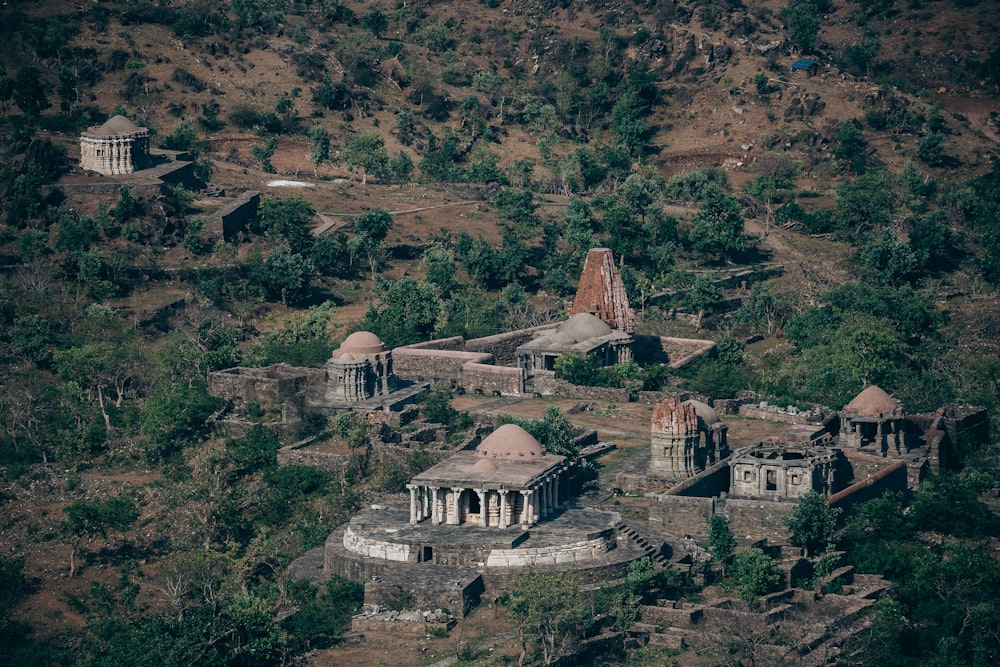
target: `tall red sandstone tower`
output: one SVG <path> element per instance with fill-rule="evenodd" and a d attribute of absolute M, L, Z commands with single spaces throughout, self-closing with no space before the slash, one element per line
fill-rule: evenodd
<path fill-rule="evenodd" d="M 635 311 L 630 305 L 621 276 L 613 260 L 612 251 L 607 248 L 594 248 L 588 251 L 573 305 L 567 314 L 571 316 L 581 313 L 593 314 L 613 328 L 633 334 L 635 328 Z"/>

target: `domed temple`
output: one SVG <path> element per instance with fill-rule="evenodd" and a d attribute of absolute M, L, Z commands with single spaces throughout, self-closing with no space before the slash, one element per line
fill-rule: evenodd
<path fill-rule="evenodd" d="M 410 492 L 410 523 L 415 524 L 429 519 L 432 525 L 460 525 L 469 521 L 483 528 L 490 527 L 505 529 L 516 523 L 526 529 L 565 507 L 569 499 L 568 476 L 569 462 L 564 456 L 546 454 L 537 441 L 521 427 L 513 424 L 507 424 L 498 428 L 473 451 L 462 451 L 416 476 L 407 487 Z"/>
<path fill-rule="evenodd" d="M 129 174 L 145 166 L 149 158 L 149 130 L 138 126 L 123 115 L 116 115 L 100 126 L 91 126 L 80 137 L 81 159 L 81 169 L 95 171 L 106 176 Z"/>
<path fill-rule="evenodd" d="M 651 553 L 622 531 L 625 527 L 618 513 L 575 506 L 575 460 L 547 453 L 537 440 L 518 425 L 506 424 L 496 429 L 474 449 L 460 451 L 410 479 L 410 501 L 392 501 L 369 506 L 329 536 L 324 547 L 296 561 L 293 577 L 320 579 L 334 574 L 365 582 L 366 605 L 377 604 L 380 589 L 398 585 L 419 596 L 418 605 L 442 605 L 459 614 L 466 612 L 485 593 L 506 590 L 516 573 L 528 567 L 546 571 L 573 569 L 601 579 L 622 577 L 630 563 Z"/>

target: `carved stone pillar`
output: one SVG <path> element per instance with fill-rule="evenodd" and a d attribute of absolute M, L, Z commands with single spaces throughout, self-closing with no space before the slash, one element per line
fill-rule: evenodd
<path fill-rule="evenodd" d="M 441 521 L 441 517 L 438 499 L 438 487 L 432 487 L 432 524 L 435 526 L 440 525 Z"/>
<path fill-rule="evenodd" d="M 506 529 L 508 526 L 508 516 L 507 498 L 508 490 L 504 489 L 498 490 L 499 500 L 499 522 L 498 524 L 501 529 Z"/>
<path fill-rule="evenodd" d="M 417 508 L 417 499 L 416 495 L 417 491 L 417 487 L 408 483 L 406 486 L 410 493 L 410 524 L 415 525 L 419 520 Z"/>
<path fill-rule="evenodd" d="M 479 518 L 479 527 L 488 527 L 488 516 L 487 493 L 486 489 L 474 489 L 475 493 L 478 495 L 480 507 Z"/>
<path fill-rule="evenodd" d="M 452 507 L 448 517 L 447 523 L 451 525 L 459 525 L 462 523 L 461 516 L 461 498 L 465 488 L 452 488 Z"/>
<path fill-rule="evenodd" d="M 530 490 L 521 490 L 522 500 L 523 504 L 522 505 L 521 520 L 520 521 L 522 529 L 526 529 L 531 525 L 532 521 L 533 508 L 532 491 Z"/>

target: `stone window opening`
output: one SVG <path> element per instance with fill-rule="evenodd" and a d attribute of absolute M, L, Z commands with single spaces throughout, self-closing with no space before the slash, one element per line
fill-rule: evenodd
<path fill-rule="evenodd" d="M 744 481 L 748 481 L 747 482 L 751 481 L 751 472 L 747 470 L 748 471 L 744 471 Z"/>
<path fill-rule="evenodd" d="M 433 562 L 433 546 L 423 546 L 421 550 L 420 556 L 420 562 Z"/>
<path fill-rule="evenodd" d="M 775 470 L 766 470 L 766 491 L 777 491 Z"/>
<path fill-rule="evenodd" d="M 793 474 L 791 477 L 791 482 L 793 485 L 797 485 L 800 483 L 800 479 L 799 475 Z"/>

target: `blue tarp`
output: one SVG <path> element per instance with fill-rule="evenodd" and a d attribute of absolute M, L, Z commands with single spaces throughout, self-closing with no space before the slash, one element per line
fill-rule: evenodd
<path fill-rule="evenodd" d="M 817 61 L 814 59 L 803 58 L 798 60 L 793 63 L 791 68 L 793 72 L 798 71 L 807 71 L 816 65 Z"/>

